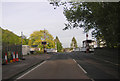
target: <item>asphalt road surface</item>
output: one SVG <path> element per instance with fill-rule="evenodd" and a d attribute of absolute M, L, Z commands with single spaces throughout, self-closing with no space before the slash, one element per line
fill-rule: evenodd
<path fill-rule="evenodd" d="M 18 77 L 17 80 L 24 79 L 35 79 L 33 80 L 38 79 L 36 80 L 41 79 L 70 79 L 74 81 L 75 79 L 79 81 L 79 80 L 83 81 L 86 80 L 90 81 L 105 80 L 114 81 L 118 81 L 119 78 L 118 73 L 118 68 L 117 64 L 116 66 L 106 62 L 98 59 L 93 56 L 95 55 L 91 54 L 87 54 L 78 52 L 72 52 L 70 53 L 61 53 L 53 54 L 52 57 L 46 60 L 32 69 Z"/>

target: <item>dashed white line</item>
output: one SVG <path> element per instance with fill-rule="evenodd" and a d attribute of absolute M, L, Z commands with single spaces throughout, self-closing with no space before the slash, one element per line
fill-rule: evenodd
<path fill-rule="evenodd" d="M 75 59 L 72 60 L 76 63 L 77 63 L 78 67 L 81 69 L 82 69 L 82 71 L 86 74 L 88 73 L 78 64 Z M 91 81 L 95 81 L 95 80 L 89 77 Z"/>
<path fill-rule="evenodd" d="M 82 70 L 86 75 L 87 72 L 78 64 L 77 64 L 80 69 L 82 69 Z M 74 59 L 72 60 L 76 63 L 77 63 Z"/>
<path fill-rule="evenodd" d="M 72 60 L 76 63 L 77 63 L 74 59 Z"/>
<path fill-rule="evenodd" d="M 95 81 L 95 80 L 91 78 L 91 81 Z"/>
<path fill-rule="evenodd" d="M 82 69 L 85 74 L 87 74 L 87 73 L 78 63 L 78 66 Z"/>
<path fill-rule="evenodd" d="M 37 68 L 46 62 L 45 60 L 44 62 L 43 62 L 35 67 L 35 68 L 32 69 L 21 76 L 16 79 L 19 79 L 23 77 L 29 73 Z"/>

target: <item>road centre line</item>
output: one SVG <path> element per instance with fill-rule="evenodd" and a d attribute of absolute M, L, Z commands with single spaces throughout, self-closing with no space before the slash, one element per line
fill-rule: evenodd
<path fill-rule="evenodd" d="M 73 59 L 74 62 L 77 63 L 78 66 L 81 70 L 82 68 L 82 70 L 86 75 L 87 73 L 77 62 Z"/>
<path fill-rule="evenodd" d="M 21 76 L 16 79 L 19 79 L 23 77 L 37 68 L 46 62 L 47 61 L 45 61 L 41 63 L 34 68 L 27 72 Z"/>

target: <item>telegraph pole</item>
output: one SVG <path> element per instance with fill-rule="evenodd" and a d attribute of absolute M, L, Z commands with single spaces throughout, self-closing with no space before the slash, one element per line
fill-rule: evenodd
<path fill-rule="evenodd" d="M 21 55 L 23 60 L 22 48 L 22 45 L 23 41 L 22 40 L 23 36 L 23 32 L 21 32 Z"/>

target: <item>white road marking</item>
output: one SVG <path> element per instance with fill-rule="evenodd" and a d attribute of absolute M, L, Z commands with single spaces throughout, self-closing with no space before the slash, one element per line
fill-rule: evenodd
<path fill-rule="evenodd" d="M 82 68 L 82 71 L 86 74 L 87 73 L 77 62 L 73 59 L 74 62 L 77 63 L 78 66 L 81 70 Z"/>
<path fill-rule="evenodd" d="M 92 81 L 96 81 L 95 80 L 91 78 Z"/>
<path fill-rule="evenodd" d="M 46 62 L 45 60 L 44 62 L 43 62 L 35 67 L 35 68 L 32 69 L 21 76 L 16 79 L 19 79 L 23 77 L 29 73 L 37 68 Z"/>
<path fill-rule="evenodd" d="M 77 63 L 74 59 L 72 60 L 76 63 Z"/>
<path fill-rule="evenodd" d="M 86 75 L 87 73 L 78 63 L 79 68 L 81 68 Z"/>

